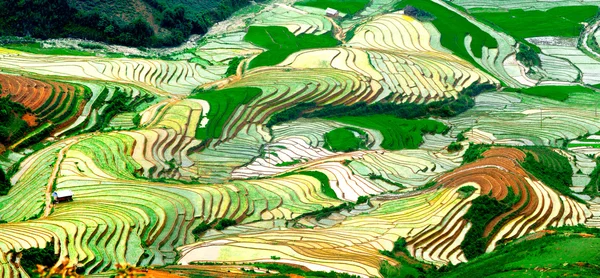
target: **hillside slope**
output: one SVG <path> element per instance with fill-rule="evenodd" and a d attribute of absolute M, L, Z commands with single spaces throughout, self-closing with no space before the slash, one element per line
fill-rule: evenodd
<path fill-rule="evenodd" d="M 156 47 L 177 45 L 183 42 L 192 34 L 204 34 L 212 24 L 228 17 L 239 8 L 249 4 L 250 0 L 220 0 L 216 1 L 202 0 L 126 0 L 122 1 L 112 0 L 103 1 L 97 0 L 88 1 L 82 0 L 27 0 L 23 1 L 0 1 L 0 36 L 8 36 L 31 37 L 43 39 L 69 37 L 87 39 L 131 46 L 149 46 Z"/>

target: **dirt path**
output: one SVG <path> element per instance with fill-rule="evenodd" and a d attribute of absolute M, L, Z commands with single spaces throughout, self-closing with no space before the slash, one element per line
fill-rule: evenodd
<path fill-rule="evenodd" d="M 81 141 L 82 140 L 100 134 L 97 132 L 89 134 L 79 137 L 71 138 L 60 144 L 66 144 L 59 152 L 56 160 L 54 166 L 52 173 L 48 181 L 45 196 L 46 194 L 46 203 L 44 211 L 42 218 L 48 217 L 50 214 L 53 206 L 52 201 L 52 193 L 55 182 L 58 176 L 60 170 L 60 166 L 64 158 L 65 154 L 70 148 L 73 145 Z"/>
<path fill-rule="evenodd" d="M 333 31 L 332 29 L 335 38 L 340 41 L 344 44 L 346 43 L 345 39 L 346 35 L 342 28 L 331 18 L 329 17 L 325 17 L 332 23 Z"/>

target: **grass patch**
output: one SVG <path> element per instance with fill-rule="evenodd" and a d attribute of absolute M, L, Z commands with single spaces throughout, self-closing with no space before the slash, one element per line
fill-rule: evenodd
<path fill-rule="evenodd" d="M 574 86 L 537 86 L 528 88 L 518 89 L 516 91 L 523 94 L 540 97 L 544 97 L 558 101 L 563 101 L 567 100 L 570 95 L 574 93 L 595 93 L 594 90 L 578 85 Z"/>
<path fill-rule="evenodd" d="M 275 271 L 282 275 L 264 275 L 267 277 L 309 277 L 332 278 L 358 278 L 359 276 L 343 273 L 331 271 L 330 272 L 320 271 L 306 271 L 300 268 L 292 266 L 286 264 L 266 263 L 253 263 L 252 266 L 273 271 Z"/>
<path fill-rule="evenodd" d="M 51 55 L 81 56 L 96 56 L 95 53 L 77 50 L 73 49 L 59 48 L 43 48 L 40 43 L 16 43 L 12 44 L 1 45 L 5 48 L 36 54 Z"/>
<path fill-rule="evenodd" d="M 585 22 L 596 16 L 599 10 L 599 6 L 567 6 L 553 8 L 545 11 L 516 9 L 510 10 L 500 10 L 492 12 L 477 12 L 472 14 L 477 18 L 520 40 L 531 37 L 546 36 L 569 37 L 578 37 L 584 28 L 581 22 Z"/>
<path fill-rule="evenodd" d="M 443 133 L 448 131 L 448 127 L 442 123 L 434 120 L 410 120 L 399 118 L 389 115 L 373 115 L 371 116 L 348 116 L 327 118 L 327 119 L 350 125 L 353 125 L 368 129 L 374 129 L 379 131 L 383 134 L 384 139 L 381 145 L 384 149 L 390 150 L 411 149 L 417 149 L 423 142 L 423 134 L 436 134 Z"/>
<path fill-rule="evenodd" d="M 353 15 L 362 10 L 370 3 L 370 0 L 305 0 L 294 3 L 295 5 L 302 6 L 306 6 L 318 8 L 323 9 L 332 8 L 349 15 Z"/>
<path fill-rule="evenodd" d="M 224 126 L 231 115 L 238 107 L 249 102 L 262 93 L 262 89 L 251 87 L 241 87 L 239 88 L 235 88 L 219 90 L 207 90 L 209 91 L 197 90 L 189 98 L 196 99 L 201 99 L 207 101 L 210 105 L 211 108 L 207 116 L 209 120 L 206 127 L 198 127 L 196 131 L 196 138 L 201 140 L 220 137 Z"/>
<path fill-rule="evenodd" d="M 411 257 L 410 253 L 407 248 L 407 243 L 404 237 L 399 237 L 394 243 L 393 249 L 391 251 L 385 250 L 380 250 L 381 254 L 393 259 L 400 263 L 396 266 L 392 266 L 389 262 L 383 260 L 380 266 L 380 272 L 384 278 L 394 278 L 425 277 L 426 271 L 424 267 L 424 264 L 420 263 Z"/>
<path fill-rule="evenodd" d="M 299 159 L 294 159 L 296 160 L 284 162 L 276 164 L 275 166 L 278 167 L 282 167 L 295 165 L 303 162 L 303 161 Z"/>
<path fill-rule="evenodd" d="M 329 179 L 324 173 L 316 171 L 305 171 L 303 172 L 299 172 L 298 174 L 310 176 L 317 179 L 321 184 L 321 191 L 327 196 L 334 199 L 339 199 L 336 194 L 334 190 L 330 187 L 329 180 Z"/>
<path fill-rule="evenodd" d="M 358 150 L 366 148 L 365 143 L 365 139 L 366 133 L 360 130 L 351 128 L 338 128 L 329 132 L 324 135 L 325 143 L 325 148 L 335 152 L 349 152 Z"/>
<path fill-rule="evenodd" d="M 464 40 L 467 35 L 471 35 L 473 39 L 471 43 L 471 48 L 475 57 L 482 57 L 482 47 L 497 48 L 499 43 L 489 34 L 473 24 L 460 15 L 453 12 L 440 5 L 428 0 L 403 0 L 394 7 L 401 10 L 407 6 L 411 6 L 420 10 L 425 11 L 434 16 L 436 18 L 431 21 L 441 33 L 441 44 L 445 47 L 451 50 L 458 56 L 470 62 L 475 65 L 478 65 L 470 55 L 464 44 Z"/>
<path fill-rule="evenodd" d="M 558 232 L 553 235 L 547 235 L 538 239 L 528 240 L 519 240 L 499 247 L 493 252 L 481 256 L 475 259 L 457 266 L 444 267 L 445 272 L 440 271 L 430 277 L 554 277 L 598 277 L 600 270 L 596 263 L 600 261 L 600 253 L 591 251 L 600 249 L 600 237 L 587 238 L 578 236 L 566 236 L 563 232 Z"/>
<path fill-rule="evenodd" d="M 331 32 L 326 33 L 321 35 L 303 34 L 296 36 L 285 27 L 277 26 L 250 26 L 248 31 L 243 40 L 268 50 L 253 58 L 250 62 L 248 68 L 254 68 L 262 66 L 270 66 L 278 64 L 282 62 L 291 54 L 304 49 L 333 47 L 341 44 L 333 36 Z"/>

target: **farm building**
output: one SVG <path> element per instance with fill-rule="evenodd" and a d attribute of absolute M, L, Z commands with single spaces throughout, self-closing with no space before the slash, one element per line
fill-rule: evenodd
<path fill-rule="evenodd" d="M 53 201 L 56 203 L 71 201 L 73 201 L 73 197 L 74 193 L 70 190 L 59 190 L 61 191 L 56 191 L 52 193 Z"/>
<path fill-rule="evenodd" d="M 326 16 L 331 17 L 338 17 L 339 15 L 339 11 L 335 9 L 331 8 L 327 8 L 326 11 Z"/>

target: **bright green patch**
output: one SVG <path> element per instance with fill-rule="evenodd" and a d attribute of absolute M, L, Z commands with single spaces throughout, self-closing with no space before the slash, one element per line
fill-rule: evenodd
<path fill-rule="evenodd" d="M 442 123 L 432 120 L 410 120 L 398 118 L 390 115 L 373 115 L 371 116 L 349 116 L 326 118 L 345 124 L 357 126 L 368 129 L 374 129 L 379 131 L 383 134 L 384 139 L 381 145 L 384 149 L 392 150 L 409 149 L 417 149 L 423 142 L 423 134 L 437 134 L 446 132 L 449 128 Z"/>
<path fill-rule="evenodd" d="M 304 0 L 295 3 L 295 5 L 302 6 L 307 6 L 319 8 L 323 9 L 332 8 L 337 10 L 343 13 L 352 15 L 364 9 L 370 2 L 370 0 Z"/>
<path fill-rule="evenodd" d="M 196 131 L 196 138 L 202 140 L 212 138 L 218 138 L 221 136 L 224 126 L 231 115 L 240 105 L 246 104 L 262 93 L 262 90 L 254 87 L 241 87 L 239 88 L 224 89 L 222 90 L 196 91 L 189 97 L 193 99 L 201 99 L 206 101 L 210 104 L 210 109 L 207 117 L 209 121 L 205 127 L 198 127 Z"/>
<path fill-rule="evenodd" d="M 298 164 L 302 162 L 302 160 L 298 159 L 294 159 L 296 160 L 284 162 L 274 165 L 277 167 L 281 167 L 290 166 Z"/>
<path fill-rule="evenodd" d="M 564 101 L 568 98 L 570 94 L 577 93 L 596 93 L 591 89 L 578 85 L 576 86 L 539 86 L 527 88 L 519 89 L 517 91 L 524 94 L 535 96 L 548 98 L 559 101 Z"/>
<path fill-rule="evenodd" d="M 581 23 L 590 20 L 599 12 L 599 6 L 566 6 L 564 7 L 557 7 L 546 11 L 517 9 L 513 10 L 500 10 L 497 12 L 486 12 L 472 13 L 476 18 L 485 21 L 518 39 L 522 39 L 531 37 L 546 36 L 569 37 L 578 37 L 585 26 Z"/>
<path fill-rule="evenodd" d="M 277 26 L 250 26 L 248 32 L 244 38 L 244 40 L 267 50 L 251 60 L 249 64 L 249 68 L 253 68 L 263 66 L 271 66 L 282 62 L 291 54 L 300 50 L 315 48 L 324 48 L 337 46 L 341 43 L 335 39 L 330 32 L 321 35 L 303 34 L 296 36 L 285 27 Z"/>
<path fill-rule="evenodd" d="M 0 47 L 31 53 L 37 54 L 52 55 L 80 56 L 95 56 L 95 53 L 91 52 L 82 51 L 73 49 L 59 48 L 43 48 L 40 43 L 17 43 L 13 44 L 9 44 L 3 45 Z"/>
<path fill-rule="evenodd" d="M 395 5 L 398 9 L 403 8 L 409 5 L 432 14 L 435 18 L 432 22 L 441 33 L 441 44 L 445 47 L 451 50 L 460 57 L 474 64 L 477 64 L 469 54 L 464 42 L 467 35 L 471 35 L 473 39 L 470 45 L 473 53 L 477 57 L 482 57 L 482 49 L 484 46 L 488 48 L 497 48 L 499 43 L 489 34 L 473 24 L 460 15 L 453 12 L 440 5 L 428 0 L 404 0 Z"/>
<path fill-rule="evenodd" d="M 310 176 L 317 179 L 321 184 L 321 191 L 327 196 L 334 199 L 338 199 L 338 198 L 335 192 L 331 187 L 329 183 L 329 179 L 324 173 L 316 171 L 306 171 L 297 173 L 298 174 Z"/>
<path fill-rule="evenodd" d="M 365 132 L 360 133 L 359 130 L 348 128 L 337 128 L 325 134 L 325 148 L 326 148 L 335 152 L 346 152 L 355 151 L 365 147 L 365 143 L 364 136 L 366 136 Z"/>

